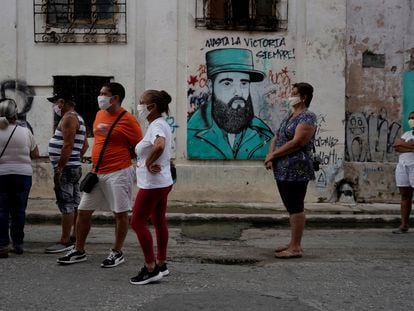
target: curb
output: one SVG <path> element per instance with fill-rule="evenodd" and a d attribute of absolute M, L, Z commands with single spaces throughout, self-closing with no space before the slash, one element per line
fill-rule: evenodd
<path fill-rule="evenodd" d="M 173 226 L 194 225 L 205 225 L 210 223 L 241 224 L 257 227 L 289 226 L 288 214 L 281 203 L 242 203 L 192 202 L 170 201 L 167 214 L 168 223 Z M 376 228 L 392 226 L 398 226 L 400 222 L 400 204 L 376 203 L 343 204 L 337 203 L 305 203 L 305 207 L 307 227 L 347 228 L 358 227 L 367 227 Z M 30 224 L 38 224 L 47 223 L 60 224 L 61 216 L 54 199 L 30 198 L 26 212 L 26 222 Z M 96 210 L 92 217 L 94 224 L 101 225 L 114 225 L 114 217 L 112 212 Z"/>
<path fill-rule="evenodd" d="M 216 214 L 198 213 L 194 214 L 174 213 L 168 213 L 167 218 L 168 224 L 173 226 L 194 225 L 200 225 L 216 223 L 244 223 L 251 226 L 257 227 L 280 226 L 289 226 L 289 221 L 288 214 Z M 393 226 L 397 226 L 400 221 L 400 215 L 380 214 L 339 214 L 335 215 L 329 214 L 307 214 L 306 219 L 307 227 L 347 228 L 354 227 L 368 227 L 375 228 Z M 35 212 L 26 214 L 26 222 L 29 224 L 38 224 L 49 223 L 60 224 L 61 219 L 61 215 L 57 213 L 38 213 Z M 95 212 L 92 217 L 93 224 L 106 225 L 114 224 L 114 217 L 112 213 L 104 212 Z"/>

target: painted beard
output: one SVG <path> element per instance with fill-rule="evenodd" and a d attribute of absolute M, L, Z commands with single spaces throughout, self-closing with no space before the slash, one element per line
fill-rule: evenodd
<path fill-rule="evenodd" d="M 212 112 L 213 118 L 220 128 L 229 133 L 235 134 L 239 133 L 249 125 L 254 116 L 253 107 L 250 94 L 246 101 L 243 97 L 233 97 L 228 103 L 224 103 L 224 102 L 216 98 L 215 94 L 213 94 L 213 99 Z"/>

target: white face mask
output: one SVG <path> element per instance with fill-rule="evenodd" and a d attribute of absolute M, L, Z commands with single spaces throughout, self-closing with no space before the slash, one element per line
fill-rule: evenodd
<path fill-rule="evenodd" d="M 54 111 L 60 118 L 62 114 L 61 108 L 58 108 L 60 107 L 56 104 L 54 105 L 53 106 Z"/>
<path fill-rule="evenodd" d="M 111 97 L 103 96 L 98 96 L 97 100 L 98 102 L 99 107 L 101 110 L 105 110 L 109 108 L 111 106 L 110 101 Z"/>
<path fill-rule="evenodd" d="M 150 113 L 150 111 L 148 111 L 147 106 L 142 104 L 138 104 L 137 107 L 138 119 L 141 121 L 146 121 L 148 116 Z"/>
<path fill-rule="evenodd" d="M 298 96 L 294 96 L 296 97 L 289 97 L 287 101 L 289 108 L 293 108 L 296 105 L 301 102 L 301 98 Z"/>
<path fill-rule="evenodd" d="M 414 129 L 414 119 L 410 119 L 409 118 L 408 123 L 410 127 L 410 128 Z"/>

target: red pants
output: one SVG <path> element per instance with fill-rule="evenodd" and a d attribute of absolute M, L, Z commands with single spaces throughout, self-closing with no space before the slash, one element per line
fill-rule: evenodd
<path fill-rule="evenodd" d="M 151 221 L 155 228 L 157 243 L 157 260 L 161 261 L 165 261 L 167 257 L 168 231 L 166 217 L 167 201 L 168 195 L 172 188 L 172 186 L 168 186 L 170 187 L 151 189 L 139 189 L 135 202 L 130 222 L 132 227 L 136 233 L 138 239 L 144 254 L 146 264 L 147 263 L 155 262 L 153 242 L 152 236 L 147 226 L 147 220 L 151 217 Z"/>

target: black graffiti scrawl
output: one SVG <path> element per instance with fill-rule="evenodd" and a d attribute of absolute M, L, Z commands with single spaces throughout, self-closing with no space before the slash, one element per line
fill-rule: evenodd
<path fill-rule="evenodd" d="M 395 161 L 398 156 L 394 151 L 393 146 L 394 141 L 400 130 L 401 124 L 387 120 L 386 111 L 384 110 L 378 115 L 373 114 L 367 115 L 361 112 L 347 113 L 346 132 L 346 160 L 356 162 L 372 162 Z"/>
<path fill-rule="evenodd" d="M 25 81 L 17 80 L 5 80 L 0 83 L 0 98 L 14 98 L 18 107 L 18 117 L 20 125 L 26 126 L 32 130 L 31 125 L 27 122 L 26 117 L 27 113 L 31 110 L 35 93 L 32 87 L 28 86 Z"/>

